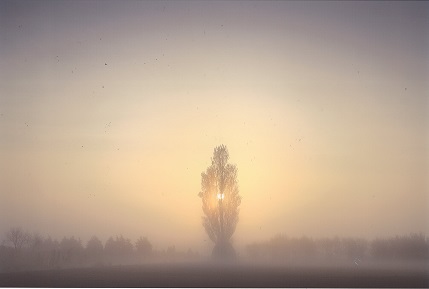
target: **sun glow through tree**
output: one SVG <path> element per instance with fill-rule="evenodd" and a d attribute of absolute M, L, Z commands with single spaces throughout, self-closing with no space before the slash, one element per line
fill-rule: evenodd
<path fill-rule="evenodd" d="M 203 219 L 203 225 L 211 240 L 216 244 L 212 255 L 227 256 L 234 255 L 234 251 L 230 243 L 230 239 L 234 233 L 238 220 L 239 209 L 238 208 L 241 203 L 241 198 L 239 194 L 237 179 L 237 170 L 236 166 L 228 163 L 229 156 L 228 151 L 225 145 L 215 147 L 211 165 L 206 171 L 201 174 L 202 178 L 201 184 L 202 190 L 199 195 L 202 199 L 204 216 Z"/>

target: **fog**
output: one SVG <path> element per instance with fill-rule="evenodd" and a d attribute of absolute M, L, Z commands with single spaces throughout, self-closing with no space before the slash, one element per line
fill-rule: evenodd
<path fill-rule="evenodd" d="M 27 252 L 36 239 L 57 253 L 69 245 L 77 250 L 80 260 L 57 260 L 49 253 L 41 268 L 67 268 L 83 266 L 182 261 L 204 262 L 216 255 L 234 255 L 235 261 L 250 264 L 278 263 L 277 256 L 290 265 L 304 263 L 355 264 L 400 262 L 427 255 L 429 224 L 428 82 L 429 76 L 429 5 L 425 2 L 368 2 L 208 1 L 0 1 L 0 173 L 0 235 L 3 265 L 13 250 Z M 87 244 L 95 236 L 101 245 L 102 261 L 89 260 Z M 215 150 L 222 145 L 227 148 L 229 168 L 221 162 L 210 171 Z M 151 257 L 137 256 L 137 242 L 141 236 L 151 244 Z M 106 253 L 108 240 L 125 245 L 123 253 Z M 37 267 L 39 263 L 25 254 L 15 266 Z M 398 246 L 388 252 L 377 253 L 377 240 L 384 240 L 387 247 Z M 22 245 L 16 246 L 9 237 L 13 231 L 22 233 Z M 326 247 L 332 241 L 338 246 L 335 258 Z M 313 248 L 313 255 L 305 256 L 300 244 Z M 352 240 L 363 244 L 357 257 Z M 131 254 L 115 260 L 110 254 Z"/>

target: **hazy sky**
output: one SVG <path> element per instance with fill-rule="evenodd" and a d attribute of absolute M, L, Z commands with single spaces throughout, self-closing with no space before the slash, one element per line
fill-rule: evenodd
<path fill-rule="evenodd" d="M 415 232 L 429 233 L 429 2 L 379 2 L 193 1 L 189 2 L 107 1 L 0 1 L 0 233 L 14 225 L 57 238 L 74 235 L 85 241 L 94 234 L 104 240 L 119 233 L 134 240 L 140 235 L 147 236 L 158 250 L 174 244 L 180 249 L 212 247 L 201 223 L 201 200 L 197 195 L 200 190 L 201 174 L 208 166 L 215 146 L 225 144 L 229 150 L 231 162 L 237 165 L 242 201 L 239 224 L 233 238 L 237 245 L 270 238 L 278 233 L 294 236 L 332 237 L 336 235 L 370 238 Z"/>

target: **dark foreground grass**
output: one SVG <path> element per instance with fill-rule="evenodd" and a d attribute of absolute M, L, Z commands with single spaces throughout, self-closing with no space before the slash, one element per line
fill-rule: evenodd
<path fill-rule="evenodd" d="M 405 269 L 393 268 L 367 268 L 357 267 L 317 268 L 313 267 L 301 268 L 273 266 L 258 266 L 250 264 L 208 264 L 204 263 L 190 264 L 179 264 L 152 264 L 129 266 L 118 266 L 95 268 L 86 268 L 24 272 L 0 273 L 0 286 L 5 287 L 380 287 L 413 287 L 429 287 L 429 279 L 428 270 L 424 268 Z"/>

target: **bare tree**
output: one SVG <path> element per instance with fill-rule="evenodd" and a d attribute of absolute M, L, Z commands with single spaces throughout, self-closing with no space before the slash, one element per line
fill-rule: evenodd
<path fill-rule="evenodd" d="M 61 256 L 62 261 L 64 265 L 73 265 L 71 266 L 77 265 L 81 263 L 83 258 L 84 248 L 80 239 L 73 236 L 69 238 L 63 237 L 62 241 L 59 244 L 59 248 Z"/>
<path fill-rule="evenodd" d="M 120 236 L 116 236 L 116 238 L 110 237 L 106 242 L 104 247 L 104 251 L 108 260 L 116 262 L 121 262 L 128 258 L 132 256 L 134 247 L 130 240 L 131 239 L 125 238 L 121 235 Z"/>
<path fill-rule="evenodd" d="M 219 246 L 225 246 L 229 241 L 235 230 L 238 222 L 239 206 L 241 203 L 241 198 L 239 194 L 237 179 L 237 170 L 236 166 L 228 163 L 229 155 L 226 145 L 220 145 L 214 149 L 211 166 L 208 167 L 206 171 L 202 173 L 201 187 L 202 191 L 198 194 L 202 199 L 202 208 L 205 216 L 203 218 L 203 225 L 210 239 L 216 244 L 215 249 Z"/>
<path fill-rule="evenodd" d="M 148 240 L 146 237 L 139 237 L 136 242 L 135 247 L 138 254 L 146 256 L 150 255 L 152 251 L 152 245 Z"/>
<path fill-rule="evenodd" d="M 30 235 L 22 230 L 21 228 L 17 227 L 12 227 L 6 234 L 6 241 L 7 243 L 11 243 L 15 250 L 16 251 L 20 250 L 20 249 L 28 243 L 30 239 Z"/>
<path fill-rule="evenodd" d="M 92 259 L 96 259 L 100 258 L 103 253 L 103 245 L 101 241 L 95 236 L 93 236 L 87 243 L 85 250 L 88 258 Z"/>

